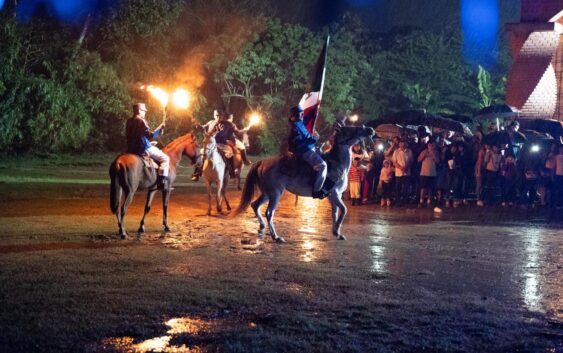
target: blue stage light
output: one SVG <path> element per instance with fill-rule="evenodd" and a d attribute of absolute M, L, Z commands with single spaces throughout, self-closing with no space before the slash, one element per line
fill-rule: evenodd
<path fill-rule="evenodd" d="M 496 61 L 495 55 L 497 47 L 497 41 L 499 21 L 499 9 L 497 0 L 462 0 L 461 5 L 461 11 L 463 38 L 463 54 L 467 63 L 474 65 L 480 65 L 486 68 L 490 68 L 495 65 Z"/>
<path fill-rule="evenodd" d="M 95 2 L 94 0 L 51 0 L 51 5 L 54 11 L 56 16 L 61 20 L 70 21 L 79 19 L 85 16 L 94 8 Z"/>

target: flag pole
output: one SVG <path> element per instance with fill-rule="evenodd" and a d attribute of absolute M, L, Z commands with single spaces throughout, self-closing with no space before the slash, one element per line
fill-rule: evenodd
<path fill-rule="evenodd" d="M 313 126 L 312 131 L 315 131 L 315 127 L 318 116 L 320 111 L 320 107 L 322 102 L 322 98 L 324 89 L 324 84 L 326 72 L 326 65 L 328 54 L 328 49 L 330 41 L 330 35 L 327 35 L 325 43 L 325 48 L 323 62 L 322 75 L 320 87 L 319 98 L 319 104 L 316 112 L 315 119 L 313 123 Z"/>

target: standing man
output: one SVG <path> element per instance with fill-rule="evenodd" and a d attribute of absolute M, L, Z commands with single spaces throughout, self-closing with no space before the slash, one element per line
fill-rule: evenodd
<path fill-rule="evenodd" d="M 137 103 L 133 105 L 133 117 L 127 120 L 126 125 L 127 152 L 142 156 L 146 153 L 159 164 L 159 173 L 157 181 L 158 188 L 168 188 L 169 161 L 169 157 L 157 147 L 151 144 L 150 140 L 163 134 L 165 125 L 163 123 L 153 131 L 151 131 L 145 118 L 147 109 L 145 103 Z"/>
<path fill-rule="evenodd" d="M 402 206 L 404 201 L 408 199 L 408 194 L 407 196 L 410 174 L 411 176 L 411 165 L 413 161 L 413 155 L 411 150 L 406 145 L 406 139 L 402 137 L 399 141 L 399 148 L 394 151 L 392 157 L 392 161 L 395 168 L 396 185 L 396 202 L 398 206 Z"/>
<path fill-rule="evenodd" d="M 315 144 L 319 137 L 311 135 L 303 123 L 303 109 L 299 106 L 291 107 L 289 120 L 291 125 L 291 128 L 288 140 L 288 145 L 289 151 L 303 160 L 312 167 L 316 174 L 313 185 L 312 197 L 321 199 L 329 195 L 329 191 L 322 188 L 326 178 L 327 172 L 327 164 L 315 150 Z"/>

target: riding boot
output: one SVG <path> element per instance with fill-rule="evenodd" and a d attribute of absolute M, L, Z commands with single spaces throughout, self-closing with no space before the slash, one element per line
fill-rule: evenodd
<path fill-rule="evenodd" d="M 252 163 L 248 158 L 247 154 L 246 149 L 242 149 L 244 150 L 241 150 L 241 153 L 242 159 L 245 165 L 251 165 Z"/>
<path fill-rule="evenodd" d="M 198 181 L 202 174 L 201 166 L 199 165 L 198 164 L 195 168 L 191 178 L 191 180 L 195 182 Z"/>
<path fill-rule="evenodd" d="M 234 166 L 234 157 L 230 157 L 227 162 L 228 168 L 229 173 L 231 178 L 235 178 L 236 172 L 236 170 Z"/>

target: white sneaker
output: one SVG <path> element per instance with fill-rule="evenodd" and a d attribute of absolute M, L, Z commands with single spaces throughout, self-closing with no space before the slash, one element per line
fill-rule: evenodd
<path fill-rule="evenodd" d="M 477 202 L 477 206 L 481 207 L 485 206 L 484 205 L 483 201 L 479 200 Z"/>
<path fill-rule="evenodd" d="M 387 199 L 386 204 L 389 208 L 391 206 L 391 202 L 392 201 L 388 200 Z"/>
<path fill-rule="evenodd" d="M 460 203 L 461 202 L 455 201 L 453 203 L 453 207 L 455 208 L 459 207 Z"/>
<path fill-rule="evenodd" d="M 464 205 L 468 205 L 469 203 L 467 199 L 463 199 L 463 203 Z"/>
<path fill-rule="evenodd" d="M 383 198 L 380 203 L 380 204 L 382 207 L 385 206 L 385 201 Z"/>
<path fill-rule="evenodd" d="M 502 202 L 501 205 L 502 207 L 506 207 L 507 205 L 507 203 L 506 202 Z"/>

